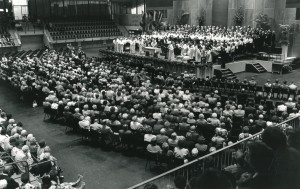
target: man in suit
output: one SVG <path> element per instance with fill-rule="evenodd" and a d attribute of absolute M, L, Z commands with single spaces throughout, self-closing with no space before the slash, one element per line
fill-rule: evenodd
<path fill-rule="evenodd" d="M 259 115 L 259 119 L 255 121 L 256 130 L 255 128 L 256 132 L 260 132 L 261 130 L 266 128 L 266 121 L 264 120 L 264 116 L 263 115 Z"/>

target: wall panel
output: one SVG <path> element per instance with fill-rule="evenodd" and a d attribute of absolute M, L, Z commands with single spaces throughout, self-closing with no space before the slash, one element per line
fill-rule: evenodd
<path fill-rule="evenodd" d="M 215 0 L 213 1 L 212 12 L 212 25 L 221 26 L 227 26 L 228 18 L 228 8 L 229 0 Z"/>

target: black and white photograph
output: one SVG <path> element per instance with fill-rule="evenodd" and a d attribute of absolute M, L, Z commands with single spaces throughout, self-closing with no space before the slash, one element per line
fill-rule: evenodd
<path fill-rule="evenodd" d="M 300 189 L 300 0 L 0 0 L 0 189 Z"/>

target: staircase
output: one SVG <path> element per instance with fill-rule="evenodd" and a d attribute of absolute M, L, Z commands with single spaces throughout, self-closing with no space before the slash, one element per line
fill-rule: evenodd
<path fill-rule="evenodd" d="M 20 37 L 15 30 L 9 30 L 9 32 L 12 37 L 14 41 L 15 46 L 16 46 L 20 47 L 21 45 L 21 41 Z"/>
<path fill-rule="evenodd" d="M 214 70 L 214 74 L 215 74 L 217 78 L 222 78 L 231 79 L 235 79 L 237 78 L 233 72 L 229 69 L 228 68 L 226 69 L 216 69 Z"/>
<path fill-rule="evenodd" d="M 128 37 L 129 35 L 129 33 L 125 26 L 122 26 L 118 24 L 116 24 L 119 30 L 122 34 L 123 36 Z"/>
<path fill-rule="evenodd" d="M 262 73 L 267 72 L 267 70 L 259 63 L 254 63 L 252 64 L 246 64 L 246 72 Z"/>

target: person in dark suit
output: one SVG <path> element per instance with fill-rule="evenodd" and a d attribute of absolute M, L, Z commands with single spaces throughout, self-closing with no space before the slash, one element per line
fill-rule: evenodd
<path fill-rule="evenodd" d="M 256 110 L 254 106 L 253 102 L 249 102 L 247 106 L 245 108 L 245 116 L 248 116 L 250 114 L 255 114 L 256 112 Z"/>
<path fill-rule="evenodd" d="M 240 104 L 245 105 L 247 101 L 248 97 L 248 95 L 244 88 L 243 88 L 241 92 L 240 93 L 239 92 L 237 96 L 238 104 Z"/>
<path fill-rule="evenodd" d="M 262 131 L 261 130 L 266 128 L 266 121 L 264 120 L 264 116 L 263 115 L 259 115 L 259 119 L 255 121 L 255 126 L 256 130 L 255 128 L 256 132 Z"/>

